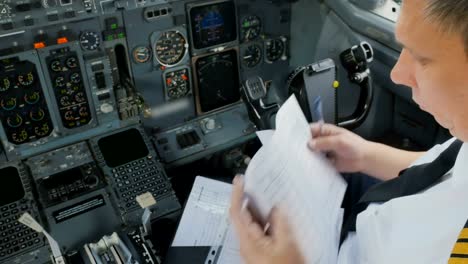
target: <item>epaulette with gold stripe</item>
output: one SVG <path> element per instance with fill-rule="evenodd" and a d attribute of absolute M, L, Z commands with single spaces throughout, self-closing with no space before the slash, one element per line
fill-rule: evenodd
<path fill-rule="evenodd" d="M 448 264 L 468 264 L 468 222 L 467 220 L 464 227 L 461 231 L 455 244 L 452 250 Z"/>

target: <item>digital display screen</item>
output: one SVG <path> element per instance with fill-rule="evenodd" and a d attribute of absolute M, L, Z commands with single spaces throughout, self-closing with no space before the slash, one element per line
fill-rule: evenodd
<path fill-rule="evenodd" d="M 207 112 L 236 102 L 240 100 L 240 91 L 238 65 L 237 58 L 237 54 L 235 50 L 229 50 L 227 51 L 203 57 L 197 60 L 195 65 L 198 79 L 198 85 L 199 103 L 201 112 Z"/>
<path fill-rule="evenodd" d="M 19 173 L 16 167 L 8 167 L 0 169 L 0 207 L 5 205 L 19 200 L 23 198 L 25 194 Z"/>
<path fill-rule="evenodd" d="M 231 1 L 217 3 L 190 8 L 190 20 L 193 44 L 196 49 L 201 49 L 229 42 L 236 40 L 237 36 L 235 9 L 235 4 Z"/>
<path fill-rule="evenodd" d="M 130 129 L 125 131 L 102 138 L 98 141 L 98 145 L 104 157 L 106 164 L 110 167 L 116 167 L 141 158 L 145 157 L 150 153 L 140 133 L 137 129 Z"/>

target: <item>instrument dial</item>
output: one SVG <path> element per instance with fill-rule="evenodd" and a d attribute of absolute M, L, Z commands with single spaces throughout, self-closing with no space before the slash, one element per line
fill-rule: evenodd
<path fill-rule="evenodd" d="M 4 77 L 3 79 L 0 79 L 0 92 L 3 92 L 9 90 L 9 89 L 11 85 L 11 83 L 8 77 Z"/>
<path fill-rule="evenodd" d="M 86 50 L 93 51 L 98 49 L 101 43 L 101 40 L 99 34 L 95 32 L 91 31 L 84 31 L 80 36 L 80 43 L 82 48 Z"/>
<path fill-rule="evenodd" d="M 62 76 L 58 76 L 55 80 L 55 86 L 59 88 L 65 87 L 66 83 L 65 78 Z"/>
<path fill-rule="evenodd" d="M 27 86 L 31 85 L 34 81 L 34 76 L 32 72 L 30 72 L 26 74 L 22 74 L 18 75 L 18 81 L 21 85 L 26 86 Z"/>
<path fill-rule="evenodd" d="M 31 111 L 29 115 L 31 119 L 31 120 L 36 121 L 41 121 L 45 116 L 45 111 L 44 113 L 43 109 L 39 108 L 38 109 Z"/>
<path fill-rule="evenodd" d="M 189 80 L 188 69 L 184 69 L 178 70 L 166 73 L 165 76 L 165 83 L 168 97 L 171 99 L 176 99 L 180 98 L 184 96 L 189 92 L 190 88 L 190 84 Z"/>
<path fill-rule="evenodd" d="M 60 98 L 60 105 L 64 107 L 69 106 L 71 104 L 70 101 L 69 97 L 68 96 L 64 96 Z"/>
<path fill-rule="evenodd" d="M 159 63 L 164 66 L 173 66 L 179 63 L 184 57 L 187 52 L 188 45 L 185 37 L 178 31 L 173 30 L 169 31 L 163 32 L 159 39 L 157 41 L 154 49 L 156 54 L 156 58 Z"/>
<path fill-rule="evenodd" d="M 8 98 L 6 98 L 1 100 L 0 103 L 1 107 L 5 110 L 10 111 L 16 108 L 17 102 L 16 98 L 12 97 Z"/>
<path fill-rule="evenodd" d="M 53 60 L 50 65 L 51 70 L 55 72 L 61 72 L 62 70 L 62 65 L 60 61 L 58 60 Z"/>
<path fill-rule="evenodd" d="M 138 46 L 140 47 L 136 47 L 133 51 L 133 58 L 136 63 L 146 63 L 151 57 L 151 52 L 149 48 L 144 46 Z"/>
<path fill-rule="evenodd" d="M 10 127 L 15 128 L 16 128 L 22 125 L 23 121 L 23 118 L 18 114 L 16 114 L 7 118 L 7 123 Z"/>
<path fill-rule="evenodd" d="M 75 97 L 75 101 L 79 103 L 84 102 L 85 100 L 84 93 L 82 92 L 80 92 L 76 94 Z"/>
<path fill-rule="evenodd" d="M 79 110 L 79 115 L 82 117 L 88 117 L 89 115 L 88 108 L 86 107 L 81 107 Z"/>
<path fill-rule="evenodd" d="M 47 135 L 49 133 L 50 129 L 49 125 L 46 123 L 45 123 L 38 127 L 35 127 L 34 130 L 35 134 L 42 137 Z"/>
<path fill-rule="evenodd" d="M 26 130 L 24 129 L 22 129 L 22 130 L 18 132 L 12 133 L 12 139 L 15 143 L 19 144 L 22 143 L 28 139 L 28 134 Z"/>
<path fill-rule="evenodd" d="M 266 54 L 266 58 L 267 62 L 271 63 L 276 61 L 280 59 L 283 55 L 285 50 L 285 43 L 279 38 L 275 39 L 273 39 L 266 41 L 265 46 Z"/>
<path fill-rule="evenodd" d="M 71 69 L 76 68 L 78 66 L 78 62 L 77 58 L 73 56 L 74 57 L 69 57 L 66 61 L 66 65 Z"/>
<path fill-rule="evenodd" d="M 262 28 L 262 24 L 260 18 L 254 15 L 252 15 L 244 18 L 241 22 L 241 36 L 243 41 L 246 42 L 253 40 L 257 38 L 258 38 L 261 33 Z"/>
<path fill-rule="evenodd" d="M 32 104 L 36 104 L 39 100 L 40 99 L 40 95 L 39 92 L 35 91 L 27 93 L 24 95 L 24 99 L 26 103 L 32 105 Z"/>
<path fill-rule="evenodd" d="M 80 74 L 75 72 L 76 73 L 73 73 L 70 77 L 70 81 L 73 83 L 77 84 L 81 82 L 81 78 Z"/>
<path fill-rule="evenodd" d="M 247 47 L 243 54 L 243 61 L 246 66 L 250 68 L 254 67 L 259 64 L 262 58 L 262 51 L 259 45 L 251 45 Z"/>

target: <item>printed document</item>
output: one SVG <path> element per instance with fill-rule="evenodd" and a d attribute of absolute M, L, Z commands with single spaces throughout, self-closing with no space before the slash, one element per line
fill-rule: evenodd
<path fill-rule="evenodd" d="M 287 215 L 290 226 L 307 263 L 313 264 L 318 263 L 323 264 L 336 263 L 338 254 L 340 233 L 343 214 L 341 207 L 342 200 L 346 189 L 346 183 L 322 153 L 312 152 L 306 145 L 311 136 L 309 126 L 295 97 L 291 96 L 281 108 L 276 117 L 277 129 L 273 132 L 261 133 L 263 145 L 250 162 L 245 175 L 245 194 L 249 201 L 249 205 L 255 209 L 264 222 L 268 221 L 269 213 L 273 207 L 280 207 Z M 243 264 L 239 252 L 239 242 L 233 229 L 228 220 L 229 199 L 231 191 L 228 184 L 220 183 L 222 187 L 213 187 L 215 181 L 197 177 L 183 216 L 173 245 L 203 245 L 216 246 L 222 244 L 222 249 L 217 264 Z M 201 212 L 192 212 L 195 207 Z M 204 192 L 212 194 L 205 197 Z"/>

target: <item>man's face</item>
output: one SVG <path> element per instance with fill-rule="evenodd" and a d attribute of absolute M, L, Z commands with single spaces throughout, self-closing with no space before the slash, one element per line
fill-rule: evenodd
<path fill-rule="evenodd" d="M 424 110 L 432 114 L 441 126 L 450 130 L 451 134 L 468 143 L 468 57 L 465 51 L 463 39 L 459 33 L 447 33 L 443 31 L 436 21 L 432 22 L 424 17 L 425 0 L 408 0 L 404 2 L 396 29 L 396 37 L 403 47 L 399 60 L 392 71 L 391 78 L 396 83 L 412 87 L 413 100 Z"/>

